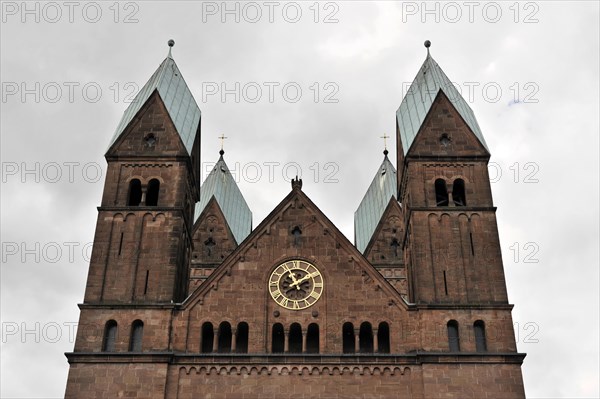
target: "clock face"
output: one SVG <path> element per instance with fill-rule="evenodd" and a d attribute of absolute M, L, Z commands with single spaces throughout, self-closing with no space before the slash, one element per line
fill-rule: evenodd
<path fill-rule="evenodd" d="M 308 262 L 301 260 L 293 260 L 282 263 L 272 273 L 269 279 L 269 288 L 270 294 L 274 301 L 284 308 L 292 310 L 300 310 L 305 309 L 313 305 L 320 297 L 324 288 L 324 283 L 323 278 L 320 272 L 315 266 Z"/>

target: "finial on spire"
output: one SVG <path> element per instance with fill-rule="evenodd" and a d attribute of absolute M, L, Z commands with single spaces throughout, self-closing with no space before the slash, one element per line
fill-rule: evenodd
<path fill-rule="evenodd" d="M 223 144 L 224 146 L 224 140 L 228 138 L 229 137 L 224 136 L 224 134 L 222 134 L 222 135 L 218 137 L 221 141 L 221 148 L 219 152 L 221 156 L 222 155 L 224 154 Z"/>
<path fill-rule="evenodd" d="M 430 40 L 426 40 L 424 43 L 424 45 L 427 49 L 427 53 L 429 57 L 430 54 L 430 50 L 429 49 L 431 45 L 431 41 Z"/>
<path fill-rule="evenodd" d="M 172 58 L 171 51 L 172 47 L 174 46 L 175 42 L 173 39 L 172 39 L 168 40 L 169 51 L 168 56 L 168 57 Z"/>
<path fill-rule="evenodd" d="M 386 135 L 388 134 L 385 134 L 379 138 L 385 139 L 384 140 L 384 155 L 388 156 L 387 155 L 388 153 L 387 146 L 387 138 L 389 138 L 391 137 Z"/>

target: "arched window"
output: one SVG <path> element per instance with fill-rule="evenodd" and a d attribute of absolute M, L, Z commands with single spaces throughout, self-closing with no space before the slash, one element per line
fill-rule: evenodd
<path fill-rule="evenodd" d="M 106 323 L 105 327 L 103 340 L 102 351 L 107 352 L 111 352 L 115 351 L 115 343 L 117 336 L 117 322 L 114 320 L 110 320 Z"/>
<path fill-rule="evenodd" d="M 380 322 L 377 333 L 378 343 L 378 353 L 390 353 L 390 339 L 389 326 L 387 322 Z"/>
<path fill-rule="evenodd" d="M 474 331 L 476 347 L 476 352 L 486 352 L 487 348 L 485 332 L 485 323 L 481 320 L 477 320 L 474 324 Z"/>
<path fill-rule="evenodd" d="M 131 335 L 130 340 L 129 351 L 138 352 L 142 351 L 142 347 L 143 329 L 144 325 L 141 320 L 135 320 L 132 324 Z"/>
<path fill-rule="evenodd" d="M 226 353 L 231 352 L 232 332 L 230 323 L 226 322 L 222 322 L 219 326 L 218 335 L 218 353 Z"/>
<path fill-rule="evenodd" d="M 285 341 L 284 330 L 282 324 L 277 323 L 273 325 L 272 334 L 272 353 L 284 353 L 284 345 Z"/>
<path fill-rule="evenodd" d="M 315 323 L 311 323 L 308 327 L 307 333 L 306 350 L 307 353 L 319 353 L 319 326 Z"/>
<path fill-rule="evenodd" d="M 449 346 L 449 350 L 452 352 L 456 352 L 460 351 L 460 344 L 458 328 L 458 322 L 455 320 L 450 320 L 447 324 L 447 330 Z"/>
<path fill-rule="evenodd" d="M 465 185 L 464 181 L 461 179 L 456 179 L 453 184 L 453 189 L 452 193 L 453 199 L 455 206 L 466 206 Z"/>
<path fill-rule="evenodd" d="M 441 179 L 437 179 L 435 182 L 436 204 L 438 206 L 448 206 L 449 202 L 448 193 L 445 180 Z"/>
<path fill-rule="evenodd" d="M 159 180 L 155 179 L 151 179 L 148 184 L 147 188 L 146 197 L 146 206 L 157 206 L 158 204 L 158 200 L 159 194 L 160 184 Z"/>
<path fill-rule="evenodd" d="M 214 333 L 213 325 L 209 322 L 205 322 L 202 326 L 201 337 L 201 353 L 210 353 L 213 351 Z"/>
<path fill-rule="evenodd" d="M 359 333 L 360 353 L 373 353 L 374 350 L 373 345 L 373 336 L 371 324 L 368 322 L 363 322 L 360 327 Z"/>
<path fill-rule="evenodd" d="M 343 324 L 342 332 L 343 338 L 343 353 L 355 353 L 355 344 L 354 327 L 351 322 L 347 322 Z"/>
<path fill-rule="evenodd" d="M 248 344 L 249 328 L 247 322 L 240 322 L 237 327 L 236 338 L 236 353 L 248 353 Z"/>
<path fill-rule="evenodd" d="M 127 203 L 128 206 L 139 206 L 141 202 L 142 194 L 141 183 L 139 179 L 132 179 L 129 184 L 129 187 Z"/>
<path fill-rule="evenodd" d="M 290 326 L 289 337 L 289 353 L 302 353 L 302 330 L 300 324 L 294 323 Z"/>

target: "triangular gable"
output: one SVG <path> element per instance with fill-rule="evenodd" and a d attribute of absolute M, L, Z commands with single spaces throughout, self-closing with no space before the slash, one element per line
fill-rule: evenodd
<path fill-rule="evenodd" d="M 109 156 L 116 152 L 120 155 L 126 155 L 126 154 L 147 156 L 152 155 L 153 151 L 158 151 L 161 156 L 168 155 L 186 155 L 186 148 L 179 135 L 177 129 L 169 115 L 164 103 L 158 92 L 154 91 L 127 126 L 111 145 L 105 156 Z M 156 144 L 151 148 L 144 143 L 144 137 L 148 134 L 153 134 L 156 138 Z M 157 126 L 162 126 L 162 129 L 156 129 Z"/>
<path fill-rule="evenodd" d="M 203 183 L 201 190 L 200 200 L 195 207 L 195 221 L 199 217 L 200 213 L 204 210 L 210 200 L 214 197 L 218 203 L 220 208 L 224 215 L 228 225 L 232 232 L 237 244 L 241 243 L 250 233 L 252 228 L 252 214 L 241 192 L 221 154 L 219 159 Z"/>
<path fill-rule="evenodd" d="M 413 141 L 410 149 L 406 156 L 442 156 L 478 156 L 489 157 L 489 152 L 474 133 L 450 100 L 441 89 L 433 102 L 416 136 Z M 447 146 L 442 145 L 440 141 L 442 134 L 445 134 L 450 142 Z"/>
<path fill-rule="evenodd" d="M 200 248 L 196 248 L 196 244 L 202 244 L 207 237 L 205 238 L 202 231 L 200 230 L 203 224 L 211 221 L 207 220 L 210 216 L 215 216 L 217 220 L 214 222 L 217 223 L 222 222 L 227 239 L 231 240 L 231 245 L 223 249 L 227 251 L 233 252 L 237 246 L 236 240 L 218 203 L 215 197 L 213 196 L 206 205 L 204 209 L 195 221 L 192 231 L 193 231 L 192 235 L 195 245 L 194 252 L 199 252 Z M 218 235 L 221 232 L 216 232 L 212 235 Z M 221 244 L 216 241 L 217 246 Z"/>
<path fill-rule="evenodd" d="M 380 221 L 383 214 L 390 199 L 396 195 L 397 187 L 397 181 L 396 170 L 386 155 L 373 179 L 354 216 L 354 225 L 355 243 L 357 248 L 361 253 L 365 253 L 366 246 L 371 238 L 376 227 Z"/>
<path fill-rule="evenodd" d="M 380 237 L 384 228 L 389 225 L 389 222 L 392 215 L 400 217 L 399 223 L 400 223 L 398 234 L 399 245 L 402 245 L 403 236 L 404 228 L 404 224 L 402 218 L 402 209 L 400 203 L 394 197 L 389 200 L 387 207 L 386 207 L 378 224 L 374 231 L 372 236 L 364 252 L 366 258 L 369 259 L 370 257 L 370 253 L 373 248 L 374 244 Z M 399 250 L 401 251 L 401 246 Z"/>
<path fill-rule="evenodd" d="M 487 146 L 482 132 L 471 108 L 458 91 L 452 82 L 431 56 L 428 54 L 396 113 L 402 149 L 405 155 L 408 153 L 418 133 L 421 129 L 435 99 L 441 90 L 447 96 L 454 107 L 486 150 Z"/>
<path fill-rule="evenodd" d="M 136 117 L 153 93 L 158 92 L 187 152 L 190 156 L 196 140 L 201 118 L 201 112 L 173 58 L 169 55 L 160 65 L 151 77 L 138 93 L 125 111 L 110 143 L 108 151 L 112 148 L 119 138 Z"/>
<path fill-rule="evenodd" d="M 280 203 L 217 269 L 209 276 L 205 282 L 192 293 L 188 297 L 182 304 L 182 308 L 185 309 L 199 302 L 211 290 L 217 289 L 221 280 L 225 275 L 229 275 L 238 262 L 244 259 L 244 254 L 253 248 L 263 234 L 270 234 L 272 226 L 279 222 L 282 215 L 285 211 L 299 202 L 313 215 L 313 222 L 318 223 L 323 227 L 325 234 L 329 235 L 336 243 L 336 247 L 345 251 L 350 255 L 348 260 L 355 263 L 360 269 L 365 280 L 375 284 L 375 289 L 381 289 L 389 299 L 389 303 L 404 309 L 408 308 L 408 304 L 377 270 L 375 270 L 357 249 L 301 190 L 293 189 Z"/>

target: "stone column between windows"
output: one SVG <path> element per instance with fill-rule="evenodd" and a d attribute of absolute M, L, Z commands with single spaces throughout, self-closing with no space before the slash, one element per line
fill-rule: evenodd
<path fill-rule="evenodd" d="M 236 352 L 237 331 L 237 329 L 236 328 L 232 328 L 232 335 L 231 348 L 231 352 L 234 353 Z"/>
<path fill-rule="evenodd" d="M 219 329 L 216 329 L 216 332 L 214 336 L 213 343 L 213 351 L 214 353 L 218 352 L 218 346 L 220 333 Z"/>
<path fill-rule="evenodd" d="M 288 329 L 284 329 L 284 353 L 289 353 L 289 327 Z"/>
<path fill-rule="evenodd" d="M 373 351 L 374 353 L 378 353 L 379 352 L 378 347 L 378 331 L 379 330 L 375 329 L 373 331 Z"/>
<path fill-rule="evenodd" d="M 355 347 L 355 353 L 359 353 L 360 351 L 360 330 L 358 329 L 354 329 Z"/>
<path fill-rule="evenodd" d="M 307 330 L 302 329 L 302 353 L 306 353 L 307 349 Z"/>

